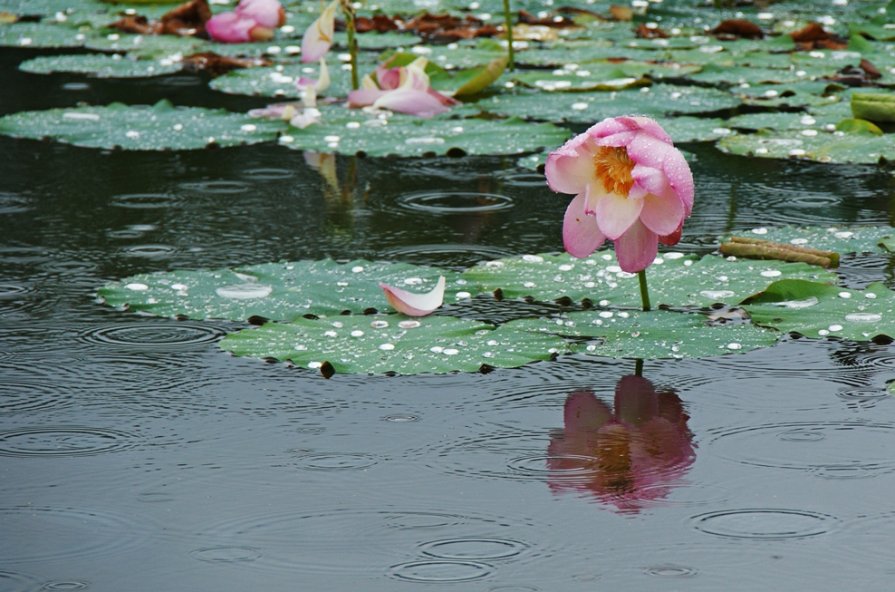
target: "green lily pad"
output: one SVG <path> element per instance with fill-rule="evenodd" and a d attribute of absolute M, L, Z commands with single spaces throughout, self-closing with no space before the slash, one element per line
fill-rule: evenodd
<path fill-rule="evenodd" d="M 32 59 L 22 63 L 19 67 L 22 71 L 38 74 L 48 74 L 62 72 L 84 74 L 100 78 L 138 78 L 164 75 L 180 71 L 182 67 L 180 61 L 168 60 L 145 60 L 133 59 L 117 54 L 76 54 L 72 55 L 45 56 Z"/>
<path fill-rule="evenodd" d="M 870 284 L 866 290 L 854 290 L 803 280 L 781 280 L 743 301 L 744 306 L 755 323 L 787 332 L 796 332 L 809 337 L 836 337 L 860 341 L 870 340 L 879 335 L 895 338 L 895 293 L 879 283 Z"/>
<path fill-rule="evenodd" d="M 542 92 L 517 92 L 498 95 L 478 102 L 477 106 L 486 111 L 503 115 L 550 121 L 562 121 L 580 123 L 590 123 L 609 117 L 632 113 L 656 116 L 676 113 L 687 114 L 710 112 L 736 107 L 740 102 L 729 93 L 716 89 L 666 85 L 656 85 L 648 87 L 611 92 L 581 93 L 558 93 L 546 100 Z"/>
<path fill-rule="evenodd" d="M 577 259 L 567 254 L 523 255 L 485 262 L 465 271 L 463 277 L 471 287 L 481 292 L 493 292 L 499 289 L 506 298 L 530 297 L 540 301 L 554 301 L 566 298 L 576 301 L 588 300 L 602 307 L 640 308 L 638 275 L 621 271 L 613 251 L 599 251 L 584 259 Z M 836 282 L 837 275 L 820 268 L 800 263 L 788 263 L 777 261 L 731 260 L 717 256 L 698 257 L 675 252 L 661 253 L 656 263 L 647 270 L 652 305 L 663 304 L 676 307 L 707 306 L 716 303 L 734 303 L 761 289 L 774 279 L 791 277 Z"/>
<path fill-rule="evenodd" d="M 59 0 L 0 0 L 0 12 L 6 12 L 20 16 L 47 16 L 54 15 L 62 9 L 64 12 L 78 10 L 88 9 L 96 10 L 99 5 L 95 0 L 67 0 L 61 7 Z"/>
<path fill-rule="evenodd" d="M 254 315 L 274 320 L 291 320 L 310 313 L 319 315 L 338 314 L 344 311 L 359 313 L 369 308 L 390 310 L 378 283 L 383 282 L 412 291 L 425 292 L 433 288 L 441 274 L 448 279 L 446 302 L 465 298 L 463 284 L 457 282 L 457 275 L 446 270 L 401 263 L 375 262 L 360 260 L 344 263 L 327 260 L 260 264 L 232 269 L 204 270 L 189 270 L 135 275 L 107 285 L 98 290 L 98 295 L 106 304 L 160 316 L 243 321 Z"/>
<path fill-rule="evenodd" d="M 755 85 L 747 88 L 736 87 L 731 91 L 741 98 L 745 104 L 754 106 L 775 107 L 803 107 L 812 106 L 817 107 L 831 104 L 841 100 L 839 96 L 828 92 L 830 84 L 825 81 L 807 81 L 788 84 Z"/>
<path fill-rule="evenodd" d="M 743 322 L 712 324 L 705 315 L 694 313 L 685 314 L 662 311 L 588 311 L 570 313 L 558 318 L 544 319 L 526 319 L 508 322 L 505 326 L 544 334 L 578 338 L 575 351 L 591 355 L 618 358 L 658 359 L 665 358 L 702 358 L 744 352 L 773 345 L 779 337 L 778 333 Z M 584 344 L 583 339 L 591 340 Z"/>
<path fill-rule="evenodd" d="M 711 118 L 684 116 L 670 116 L 662 119 L 661 124 L 663 128 L 676 143 L 697 142 L 711 142 L 732 134 L 733 130 L 729 126 L 729 120 L 717 118 Z"/>
<path fill-rule="evenodd" d="M 723 151 L 733 154 L 766 158 L 807 160 L 824 163 L 851 164 L 873 164 L 895 160 L 895 144 L 890 137 L 882 136 L 870 136 L 862 134 L 849 134 L 839 131 L 832 133 L 813 130 L 783 131 L 776 133 L 736 134 L 721 139 L 717 145 Z"/>
<path fill-rule="evenodd" d="M 512 80 L 523 85 L 548 91 L 557 91 L 576 92 L 598 90 L 616 90 L 649 84 L 649 79 L 658 79 L 670 77 L 680 77 L 698 70 L 698 67 L 649 63 L 628 60 L 620 62 L 590 62 L 584 65 L 576 64 L 568 64 L 564 67 L 556 70 L 521 71 L 511 76 Z"/>
<path fill-rule="evenodd" d="M 687 75 L 688 79 L 703 83 L 718 84 L 726 86 L 782 84 L 790 82 L 794 79 L 805 80 L 815 80 L 823 76 L 835 74 L 836 67 L 820 67 L 788 68 L 762 67 L 739 63 L 732 59 L 725 61 L 706 64 L 700 71 Z"/>
<path fill-rule="evenodd" d="M 293 149 L 352 155 L 361 153 L 373 156 L 394 156 L 409 157 L 427 155 L 461 154 L 480 155 L 520 154 L 560 145 L 569 137 L 568 131 L 548 123 L 532 124 L 516 119 L 480 119 L 476 118 L 454 119 L 452 114 L 462 112 L 462 108 L 456 107 L 444 115 L 428 119 L 402 114 L 372 114 L 365 111 L 338 106 L 322 109 L 321 123 L 302 129 L 291 129 L 288 136 L 279 138 L 281 142 Z"/>
<path fill-rule="evenodd" d="M 506 55 L 507 51 L 495 43 L 483 43 L 476 45 L 452 43 L 444 46 L 419 46 L 426 49 L 413 49 L 416 57 L 425 57 L 431 62 L 445 69 L 450 70 L 484 66 Z"/>
<path fill-rule="evenodd" d="M 568 64 L 575 64 L 586 67 L 590 62 L 609 59 L 653 60 L 657 57 L 654 51 L 646 49 L 620 47 L 606 40 L 568 41 L 544 48 L 532 49 L 519 52 L 515 58 L 517 65 L 536 68 L 555 67 L 562 67 Z"/>
<path fill-rule="evenodd" d="M 337 319 L 298 319 L 290 323 L 269 323 L 259 328 L 241 331 L 227 336 L 219 345 L 235 355 L 291 361 L 298 366 L 321 370 L 327 376 L 330 372 L 358 374 L 434 374 L 454 372 L 471 372 L 490 367 L 512 368 L 540 360 L 548 360 L 570 349 L 566 341 L 553 335 L 537 334 L 513 328 L 509 324 L 500 327 L 471 320 L 434 316 L 414 320 L 398 315 L 383 316 L 344 316 Z"/>
<path fill-rule="evenodd" d="M 267 67 L 258 67 L 237 69 L 216 78 L 210 82 L 210 87 L 217 91 L 232 94 L 294 99 L 300 98 L 301 94 L 295 82 L 302 77 L 316 79 L 319 75 L 319 67 L 315 64 L 293 64 Z M 331 87 L 322 93 L 323 96 L 343 96 L 351 89 L 350 71 L 341 69 L 341 63 L 330 64 L 329 70 L 332 83 Z M 358 67 L 363 70 L 372 67 L 372 63 L 365 64 L 361 62 Z"/>
<path fill-rule="evenodd" d="M 201 51 L 214 50 L 205 45 L 214 45 L 196 37 L 169 35 L 139 35 L 129 34 L 113 31 L 100 36 L 90 37 L 84 44 L 88 49 L 102 51 L 128 52 L 134 55 L 147 58 L 166 58 L 173 59 L 182 55 L 187 55 Z"/>
<path fill-rule="evenodd" d="M 781 227 L 756 228 L 739 233 L 734 233 L 777 242 L 787 242 L 795 245 L 833 251 L 840 253 L 891 252 L 895 251 L 895 228 L 884 226 L 842 227 L 789 226 Z"/>
<path fill-rule="evenodd" d="M 183 150 L 203 148 L 213 145 L 228 146 L 251 144 L 273 140 L 283 127 L 281 123 L 252 119 L 246 115 L 194 107 L 175 107 L 165 100 L 151 106 L 132 106 L 115 103 L 105 106 L 86 106 L 14 113 L 0 118 L 0 134 L 23 138 L 40 139 L 51 138 L 57 141 L 84 147 L 132 150 Z"/>
<path fill-rule="evenodd" d="M 855 117 L 876 123 L 895 122 L 895 93 L 854 93 L 851 98 L 851 108 Z"/>
<path fill-rule="evenodd" d="M 743 114 L 730 118 L 727 123 L 732 128 L 747 130 L 759 130 L 764 129 L 777 131 L 786 130 L 802 130 L 809 129 L 834 131 L 837 123 L 843 119 L 851 116 L 851 110 L 849 104 L 844 101 L 838 101 L 827 105 L 810 108 L 806 111 L 766 111 Z"/>
<path fill-rule="evenodd" d="M 92 34 L 90 29 L 81 30 L 67 26 L 56 25 L 40 22 L 36 23 L 28 22 L 7 24 L 0 24 L 0 47 L 60 48 L 81 47 Z"/>

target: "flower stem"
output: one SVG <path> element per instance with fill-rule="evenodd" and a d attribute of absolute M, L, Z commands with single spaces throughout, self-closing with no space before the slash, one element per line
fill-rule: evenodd
<path fill-rule="evenodd" d="M 357 67 L 357 58 L 358 46 L 356 36 L 356 27 L 354 10 L 351 4 L 350 0 L 343 0 L 341 4 L 346 21 L 347 42 L 350 56 L 351 78 L 352 89 L 357 90 L 359 86 Z"/>
<path fill-rule="evenodd" d="M 507 32 L 508 52 L 508 67 L 510 71 L 514 70 L 514 53 L 513 38 L 512 17 L 510 9 L 510 0 L 503 0 L 506 34 Z"/>
<path fill-rule="evenodd" d="M 638 272 L 640 291 L 642 303 L 642 308 L 644 312 L 651 311 L 651 306 L 646 277 L 645 269 Z"/>

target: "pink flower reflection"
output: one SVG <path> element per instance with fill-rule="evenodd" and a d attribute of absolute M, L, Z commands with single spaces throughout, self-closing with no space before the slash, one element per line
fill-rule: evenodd
<path fill-rule="evenodd" d="M 576 391 L 569 395 L 564 406 L 564 429 L 553 431 L 548 450 L 548 482 L 553 492 L 574 491 L 587 493 L 622 512 L 636 513 L 651 502 L 665 498 L 693 463 L 695 456 L 691 433 L 687 425 L 688 418 L 681 401 L 673 392 L 657 392 L 652 383 L 644 378 L 632 375 L 623 377 L 616 386 L 614 410 L 589 391 Z"/>

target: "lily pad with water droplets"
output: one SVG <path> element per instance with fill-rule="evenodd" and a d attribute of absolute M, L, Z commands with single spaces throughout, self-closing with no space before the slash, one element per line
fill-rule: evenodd
<path fill-rule="evenodd" d="M 284 127 L 284 123 L 252 119 L 246 115 L 217 110 L 193 107 L 176 107 L 164 100 L 152 106 L 140 105 L 134 106 L 115 103 L 105 106 L 84 106 L 15 113 L 0 118 L 0 134 L 22 138 L 41 139 L 50 138 L 60 142 L 84 147 L 132 150 L 185 150 L 219 146 L 231 146 L 251 144 L 273 140 Z"/>
<path fill-rule="evenodd" d="M 70 73 L 84 74 L 99 78 L 140 78 L 164 75 L 180 71 L 182 66 L 179 60 L 153 60 L 135 59 L 117 54 L 76 54 L 70 55 L 43 56 L 29 60 L 20 64 L 19 69 L 26 72 L 37 74 Z"/>
<path fill-rule="evenodd" d="M 0 24 L 0 47 L 45 48 L 61 48 L 80 47 L 84 45 L 86 39 L 93 34 L 91 30 L 82 31 L 68 26 L 55 25 L 47 23 L 20 22 L 9 24 Z"/>
<path fill-rule="evenodd" d="M 319 75 L 318 64 L 296 64 L 238 69 L 216 78 L 210 82 L 210 88 L 223 93 L 267 97 L 281 99 L 297 99 L 301 97 L 296 82 L 301 77 L 317 79 Z M 323 94 L 327 96 L 344 96 L 350 88 L 350 74 L 338 67 L 329 68 L 332 84 Z"/>
<path fill-rule="evenodd" d="M 524 255 L 486 262 L 464 272 L 463 277 L 481 292 L 492 292 L 499 289 L 506 298 L 530 297 L 540 301 L 553 301 L 568 298 L 576 302 L 586 299 L 599 306 L 639 308 L 641 303 L 637 275 L 621 271 L 613 251 L 599 251 L 584 259 L 577 259 L 567 254 Z M 675 307 L 707 306 L 716 303 L 735 303 L 780 278 L 799 278 L 835 282 L 838 276 L 820 268 L 801 263 L 786 263 L 778 261 L 732 260 L 712 255 L 701 258 L 674 252 L 661 254 L 656 263 L 646 271 L 653 305 L 663 304 Z"/>
<path fill-rule="evenodd" d="M 860 341 L 867 341 L 879 336 L 884 336 L 890 340 L 895 336 L 895 293 L 879 283 L 870 284 L 865 290 L 852 290 L 820 283 L 801 280 L 781 280 L 772 284 L 762 291 L 746 299 L 743 304 L 755 323 L 787 332 L 794 332 L 810 337 L 835 337 Z"/>
<path fill-rule="evenodd" d="M 206 270 L 189 270 L 135 275 L 109 284 L 98 290 L 98 295 L 109 305 L 166 317 L 178 316 L 193 319 L 223 319 L 243 321 L 255 315 L 273 320 L 290 320 L 309 313 L 319 315 L 338 314 L 344 311 L 360 313 L 369 308 L 391 311 L 378 284 L 382 282 L 416 292 L 431 291 L 441 274 L 447 278 L 446 302 L 453 302 L 464 289 L 456 274 L 446 270 L 402 263 L 374 262 L 359 260 L 340 264 L 332 260 L 319 260 L 261 264 L 232 269 Z"/>
<path fill-rule="evenodd" d="M 649 85 L 650 80 L 671 77 L 681 77 L 699 68 L 634 61 L 606 62 L 591 62 L 583 65 L 571 64 L 563 68 L 552 70 L 519 71 L 510 78 L 515 82 L 547 91 L 570 91 L 575 92 L 597 90 L 619 90 L 632 87 Z"/>
<path fill-rule="evenodd" d="M 884 226 L 839 227 L 835 226 L 821 227 L 809 226 L 787 227 L 760 227 L 731 234 L 778 242 L 789 243 L 794 245 L 833 251 L 840 253 L 895 252 L 895 228 Z"/>
<path fill-rule="evenodd" d="M 85 46 L 90 49 L 100 51 L 126 52 L 148 58 L 161 58 L 191 54 L 196 52 L 213 50 L 210 46 L 215 45 L 196 37 L 169 35 L 138 35 L 114 32 L 105 35 L 92 37 L 86 41 Z"/>
<path fill-rule="evenodd" d="M 735 134 L 719 140 L 718 147 L 723 151 L 733 154 L 766 158 L 807 160 L 824 163 L 845 164 L 877 164 L 895 160 L 895 143 L 892 139 L 891 134 L 883 136 L 870 136 L 862 134 L 848 134 L 841 132 L 819 132 L 815 130 L 793 130 L 777 132 L 763 132 L 752 134 Z"/>
<path fill-rule="evenodd" d="M 618 358 L 658 359 L 663 358 L 702 358 L 744 352 L 773 345 L 779 337 L 779 333 L 742 322 L 712 324 L 705 315 L 694 313 L 685 314 L 662 311 L 611 311 L 606 310 L 568 313 L 557 318 L 527 319 L 509 322 L 506 326 L 535 332 L 541 334 L 553 334 L 578 339 L 575 351 L 591 355 Z"/>
<path fill-rule="evenodd" d="M 478 102 L 477 106 L 488 112 L 509 116 L 525 117 L 531 119 L 580 123 L 592 123 L 604 118 L 632 113 L 654 116 L 663 116 L 669 114 L 686 114 L 705 113 L 732 108 L 739 105 L 739 100 L 728 92 L 709 88 L 662 85 L 655 85 L 636 89 L 629 89 L 616 92 L 558 93 L 550 95 L 548 100 L 541 92 L 519 92 L 497 95 Z"/>
<path fill-rule="evenodd" d="M 301 318 L 289 323 L 269 323 L 259 328 L 241 331 L 227 336 L 220 344 L 222 348 L 236 355 L 290 361 L 299 366 L 328 372 L 359 374 L 434 374 L 454 372 L 472 372 L 489 367 L 518 367 L 534 361 L 547 360 L 571 348 L 563 338 L 546 334 L 536 334 L 506 325 L 500 327 L 476 321 L 438 316 L 410 319 L 401 315 L 383 316 L 349 316 L 314 320 Z"/>
<path fill-rule="evenodd" d="M 568 131 L 548 123 L 534 124 L 515 119 L 481 119 L 477 118 L 455 119 L 452 114 L 462 113 L 463 107 L 455 107 L 451 112 L 429 119 L 399 114 L 372 114 L 365 111 L 338 106 L 322 109 L 321 123 L 302 129 L 290 129 L 288 138 L 281 138 L 281 142 L 291 148 L 349 155 L 364 154 L 371 156 L 398 156 L 405 157 L 452 154 L 485 155 L 520 154 L 561 145 L 570 135 Z"/>

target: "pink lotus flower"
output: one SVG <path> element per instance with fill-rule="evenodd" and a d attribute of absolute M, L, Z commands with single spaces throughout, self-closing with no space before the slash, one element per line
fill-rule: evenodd
<path fill-rule="evenodd" d="M 681 152 L 674 147 L 670 138 L 657 122 L 647 117 L 625 116 L 605 119 L 574 138 L 548 156 L 546 167 L 547 183 L 554 191 L 576 195 L 565 212 L 563 228 L 564 247 L 567 252 L 576 257 L 587 257 L 608 239 L 614 242 L 620 267 L 627 272 L 639 272 L 649 266 L 657 256 L 658 242 L 671 246 L 679 241 L 683 223 L 693 210 L 694 184 L 691 171 Z"/>
<path fill-rule="evenodd" d="M 564 429 L 554 431 L 548 449 L 549 485 L 554 492 L 569 490 L 586 492 L 624 512 L 637 512 L 649 502 L 667 497 L 674 485 L 688 470 L 695 458 L 692 435 L 687 425 L 688 417 L 679 398 L 672 392 L 657 392 L 652 383 L 644 378 L 632 375 L 623 377 L 616 386 L 614 410 L 589 391 L 577 391 L 567 397 L 564 412 Z"/>
<path fill-rule="evenodd" d="M 306 63 L 318 61 L 328 52 L 333 42 L 335 22 L 335 16 L 340 0 L 334 0 L 325 7 L 320 16 L 306 30 L 303 36 L 301 52 L 301 60 Z"/>
<path fill-rule="evenodd" d="M 444 276 L 440 276 L 436 285 L 429 293 L 415 293 L 382 283 L 379 284 L 384 293 L 389 304 L 399 312 L 409 316 L 425 316 L 432 313 L 443 304 L 446 281 Z"/>
<path fill-rule="evenodd" d="M 277 0 L 242 0 L 234 11 L 220 13 L 214 16 L 205 23 L 206 31 L 212 40 L 227 43 L 234 43 L 270 40 L 273 36 L 274 30 L 285 23 L 285 11 Z"/>
<path fill-rule="evenodd" d="M 441 94 L 431 88 L 425 69 L 428 62 L 425 58 L 419 58 L 405 67 L 388 68 L 384 66 L 376 67 L 375 78 L 369 74 L 362 79 L 361 88 L 348 94 L 348 105 L 354 108 L 370 106 L 374 108 L 387 110 L 424 117 L 428 117 L 448 111 L 452 105 L 457 104 L 456 100 Z"/>

